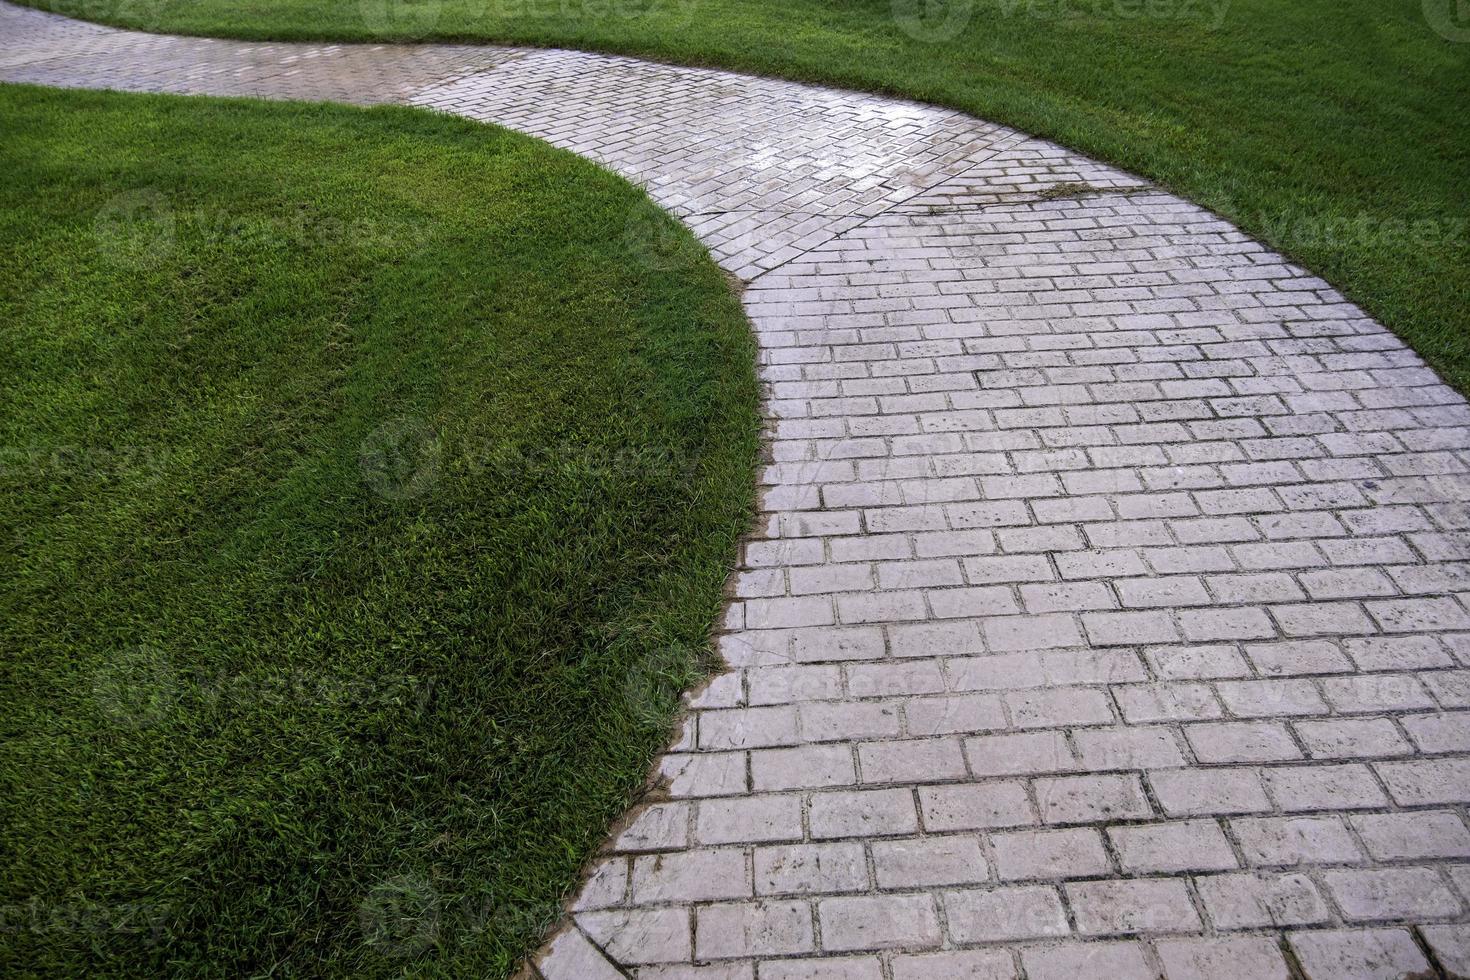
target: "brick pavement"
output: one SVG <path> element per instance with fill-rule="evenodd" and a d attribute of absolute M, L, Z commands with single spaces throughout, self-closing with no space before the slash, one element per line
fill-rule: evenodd
<path fill-rule="evenodd" d="M 760 526 L 744 546 L 719 644 L 732 669 L 694 697 L 679 740 L 659 762 L 660 790 L 612 839 L 538 968 L 547 979 L 738 980 L 790 978 L 1365 977 L 1470 973 L 1470 407 L 1397 340 L 1332 289 L 1195 206 L 1062 148 L 946 110 L 807 86 L 586 54 L 497 48 L 256 44 L 129 34 L 0 5 L 0 80 L 119 89 L 419 104 L 503 124 L 577 151 L 633 179 L 693 228 L 725 267 L 748 282 L 744 302 L 758 336 L 769 426 Z"/>

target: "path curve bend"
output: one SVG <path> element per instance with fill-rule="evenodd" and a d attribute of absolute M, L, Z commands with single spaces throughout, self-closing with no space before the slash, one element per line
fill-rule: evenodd
<path fill-rule="evenodd" d="M 418 105 L 506 126 L 580 153 L 641 184 L 747 284 L 743 302 L 758 335 L 768 426 L 759 529 L 745 542 L 719 644 L 732 669 L 692 699 L 681 739 L 659 761 L 664 791 L 614 836 L 537 968 L 549 980 L 774 980 L 778 978 L 1357 977 L 1470 972 L 1470 407 L 1397 339 L 1328 286 L 1189 202 L 1055 145 L 950 110 L 824 88 L 570 51 L 484 47 L 250 43 L 127 33 L 0 3 L 0 81 L 121 90 Z"/>

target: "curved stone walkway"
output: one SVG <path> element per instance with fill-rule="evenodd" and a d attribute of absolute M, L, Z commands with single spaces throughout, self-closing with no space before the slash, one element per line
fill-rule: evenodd
<path fill-rule="evenodd" d="M 695 699 L 682 738 L 659 763 L 667 790 L 617 834 L 538 968 L 548 980 L 777 980 L 781 978 L 1376 977 L 1470 973 L 1470 709 L 1470 407 L 1402 344 L 1327 286 L 1193 205 L 1051 144 L 944 109 L 787 83 L 573 52 L 499 48 L 256 44 L 123 33 L 0 4 L 0 79 L 66 86 L 422 105 L 505 125 L 571 149 L 634 179 L 689 224 L 726 268 L 749 282 L 744 301 L 759 337 L 770 427 L 761 526 L 745 547 L 720 645 L 732 668 Z"/>

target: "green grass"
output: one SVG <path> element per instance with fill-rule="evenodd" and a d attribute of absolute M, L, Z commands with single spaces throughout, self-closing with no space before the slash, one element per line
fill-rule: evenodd
<path fill-rule="evenodd" d="M 634 187 L 574 156 L 496 128 L 420 112 L 0 88 L 0 628 L 0 973 L 7 975 L 503 975 L 535 940 L 666 738 L 679 691 L 702 669 L 727 567 L 750 516 L 758 425 L 752 342 L 736 296 L 704 253 Z"/>
<path fill-rule="evenodd" d="M 1470 392 L 1470 46 L 1470 25 L 1454 22 L 1455 0 L 678 0 L 31 0 L 46 9 L 147 29 L 259 39 L 456 39 L 600 49 L 896 93 L 957 107 L 1049 138 L 1138 172 L 1218 212 L 1328 279 L 1409 341 L 1455 385 Z"/>

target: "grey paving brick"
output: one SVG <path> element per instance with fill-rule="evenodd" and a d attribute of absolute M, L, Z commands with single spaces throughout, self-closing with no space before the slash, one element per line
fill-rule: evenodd
<path fill-rule="evenodd" d="M 632 901 L 637 904 L 654 904 L 675 901 L 699 901 L 748 897 L 753 893 L 744 852 L 737 849 L 711 849 L 642 856 L 634 859 L 632 867 Z"/>
<path fill-rule="evenodd" d="M 1282 761 L 1301 758 L 1302 754 L 1284 724 L 1273 722 L 1221 722 L 1190 725 L 1185 728 L 1186 736 L 1198 760 L 1208 764 Z"/>
<path fill-rule="evenodd" d="M 1107 832 L 1124 871 L 1133 873 L 1197 871 L 1230 869 L 1238 866 L 1235 856 L 1218 825 L 1208 819 L 1110 828 Z"/>
<path fill-rule="evenodd" d="M 922 838 L 876 841 L 870 847 L 879 888 L 897 889 L 969 884 L 986 881 L 990 869 L 977 838 L 962 836 L 938 836 Z"/>
<path fill-rule="evenodd" d="M 1070 930 L 1060 897 L 1052 887 L 1027 885 L 945 892 L 941 895 L 951 936 L 959 943 L 976 943 L 1068 935 Z"/>
<path fill-rule="evenodd" d="M 1238 818 L 1230 821 L 1231 828 L 1248 863 L 1260 866 L 1289 866 L 1362 862 L 1363 855 L 1340 816 L 1325 816 Z"/>
<path fill-rule="evenodd" d="M 955 950 L 930 953 L 895 955 L 892 960 L 893 980 L 931 980 L 936 977 L 952 978 L 956 980 L 1012 980 L 1016 975 L 1010 953 L 1004 950 Z"/>
<path fill-rule="evenodd" d="M 1395 802 L 1401 805 L 1433 805 L 1470 803 L 1470 758 L 1441 758 L 1377 764 L 1376 769 Z"/>
<path fill-rule="evenodd" d="M 817 903 L 824 949 L 840 951 L 871 950 L 901 947 L 910 949 L 939 946 L 942 940 L 934 899 L 928 895 L 830 897 Z"/>
<path fill-rule="evenodd" d="M 917 813 L 912 791 L 905 789 L 875 789 L 877 790 L 825 792 L 813 794 L 809 808 L 810 830 L 814 838 L 860 837 L 912 833 L 918 829 Z"/>
<path fill-rule="evenodd" d="M 1029 980 L 1075 980 L 1082 977 L 1108 977 L 1117 980 L 1156 980 L 1158 974 L 1147 962 L 1141 943 L 1126 941 L 1069 942 L 1055 945 L 1022 949 L 1021 957 Z"/>
<path fill-rule="evenodd" d="M 754 854 L 754 887 L 757 895 L 833 894 L 867 890 L 869 879 L 865 854 L 860 843 L 835 842 L 822 844 L 796 844 L 755 848 Z"/>
<path fill-rule="evenodd" d="M 753 788 L 757 792 L 849 785 L 856 783 L 856 773 L 850 748 L 842 744 L 826 744 L 783 749 L 756 750 L 750 754 L 750 768 Z"/>
<path fill-rule="evenodd" d="M 1224 930 L 1266 928 L 1324 923 L 1330 919 L 1331 912 L 1310 876 L 1297 872 L 1275 873 L 1258 872 L 1203 876 L 1195 878 L 1195 885 L 1207 912 L 1218 928 Z"/>
<path fill-rule="evenodd" d="M 770 795 L 745 798 L 706 799 L 699 803 L 696 817 L 695 840 L 701 844 L 708 845 L 793 840 L 802 837 L 800 798 L 793 795 Z"/>
<path fill-rule="evenodd" d="M 586 912 L 577 915 L 577 922 L 592 941 L 617 963 L 633 965 L 689 961 L 692 950 L 689 915 L 686 910 L 667 908 L 625 909 Z"/>
<path fill-rule="evenodd" d="M 1111 820 L 1144 818 L 1152 814 L 1138 777 L 1130 775 L 1086 775 L 1081 776 L 1037 778 L 1033 783 L 1035 796 L 1044 823 L 1095 823 Z"/>
<path fill-rule="evenodd" d="M 1290 933 L 1289 942 L 1305 972 L 1315 980 L 1401 980 L 1407 977 L 1428 975 L 1429 964 L 1406 929 L 1362 929 L 1358 930 L 1330 930 Z"/>
<path fill-rule="evenodd" d="M 1166 814 L 1173 817 L 1184 816 L 1234 814 L 1264 812 L 1271 808 L 1259 772 L 1252 769 L 1191 768 L 1150 771 L 1147 777 L 1155 797 Z"/>
<path fill-rule="evenodd" d="M 1389 802 L 1366 766 L 1358 764 L 1324 764 L 1312 766 L 1285 766 L 1263 770 L 1263 776 L 1269 793 L 1281 808 L 1286 811 L 1355 809 L 1384 806 Z"/>
<path fill-rule="evenodd" d="M 964 777 L 966 769 L 959 739 L 950 738 L 936 738 L 883 742 L 872 742 L 859 745 L 858 752 L 863 782 L 868 783 L 907 783 L 937 781 Z"/>
<path fill-rule="evenodd" d="M 977 784 L 929 786 L 918 789 L 919 805 L 925 828 L 930 831 L 972 830 L 1022 826 L 1036 823 L 1037 819 L 1024 787 L 1019 782 L 989 781 Z"/>
<path fill-rule="evenodd" d="M 1084 935 L 1100 935 L 1130 933 L 1150 934 L 1197 931 L 1202 925 L 1182 881 L 1176 879 L 1126 880 L 1075 882 L 1063 886 L 1075 917 L 1077 930 Z"/>
<path fill-rule="evenodd" d="M 993 833 L 990 840 L 999 876 L 1004 880 L 1017 880 L 1082 877 L 1109 873 L 1112 866 L 1098 830 L 1078 828 L 1074 829 Z"/>
<path fill-rule="evenodd" d="M 1371 869 L 1330 870 L 1322 873 L 1323 881 L 1347 920 L 1359 922 L 1414 917 L 1440 917 L 1458 914 L 1463 906 L 1437 874 L 1429 868 L 1380 868 Z"/>
<path fill-rule="evenodd" d="M 1418 811 L 1396 813 L 1352 815 L 1349 821 L 1373 859 L 1380 860 L 1470 857 L 1470 834 L 1459 815 L 1451 811 Z"/>
<path fill-rule="evenodd" d="M 697 938 L 694 953 L 699 959 L 718 959 L 757 956 L 773 956 L 807 952 L 816 948 L 811 911 L 805 901 L 773 900 L 705 905 L 697 909 L 695 931 Z M 678 910 L 680 915 L 688 915 L 682 910 Z"/>

